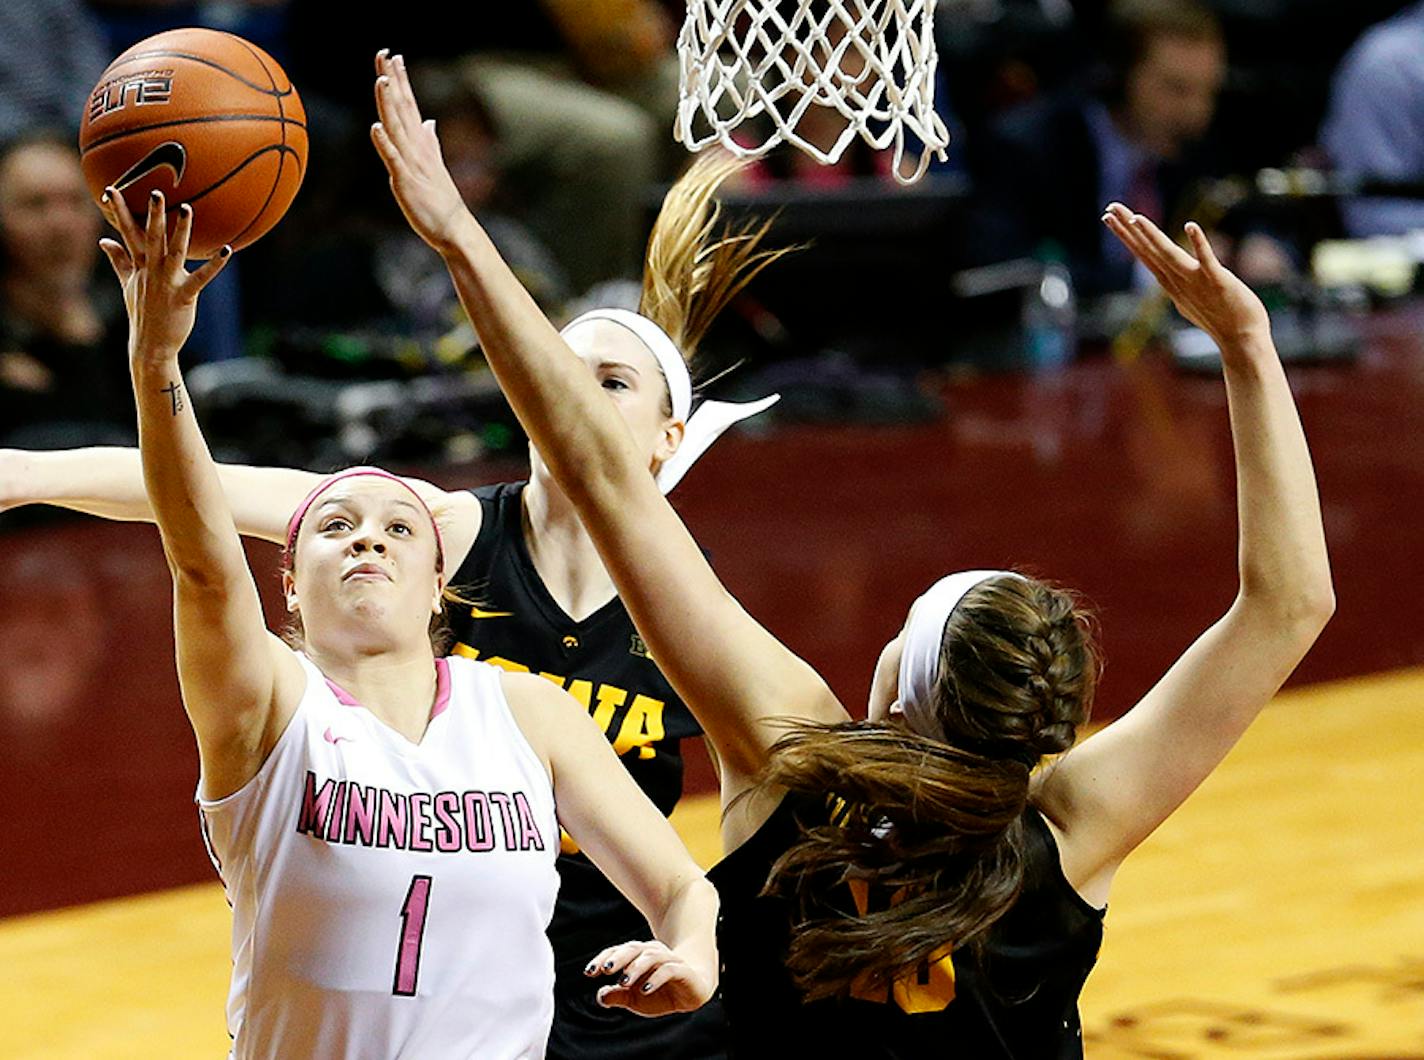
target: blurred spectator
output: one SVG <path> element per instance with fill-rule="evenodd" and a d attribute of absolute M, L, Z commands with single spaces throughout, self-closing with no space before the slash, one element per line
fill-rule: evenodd
<path fill-rule="evenodd" d="M 108 63 L 102 32 L 80 0 L 5 0 L 0 5 L 0 142 L 5 142 L 30 129 L 41 126 L 77 132 L 84 101 Z"/>
<path fill-rule="evenodd" d="M 347 130 L 349 137 L 338 150 L 324 140 L 310 165 L 326 172 L 327 180 L 304 191 L 288 220 L 246 256 L 248 289 L 255 303 L 254 321 L 270 335 L 278 358 L 295 371 L 329 374 L 320 362 L 335 332 L 365 348 L 359 355 L 343 347 L 341 365 L 327 365 L 341 375 L 407 376 L 460 362 L 476 342 L 441 259 L 409 229 L 383 186 L 367 187 L 339 171 L 346 159 L 373 154 L 364 124 Z M 510 196 L 503 169 L 503 146 L 487 107 L 454 61 L 411 63 L 411 73 L 425 115 L 436 122 L 445 159 L 464 199 L 544 312 L 557 319 L 572 295 L 562 266 L 530 229 L 509 213 Z"/>
<path fill-rule="evenodd" d="M 980 135 L 983 122 L 1044 92 L 1056 89 L 1071 77 L 1081 75 L 1083 52 L 1074 5 L 1067 0 L 939 0 L 935 9 L 935 25 L 942 72 L 970 138 Z"/>
<path fill-rule="evenodd" d="M 116 285 L 109 275 L 96 275 L 101 218 L 88 194 L 75 149 L 66 136 L 35 132 L 0 146 L 0 443 L 37 448 L 131 441 L 135 421 L 127 374 L 125 327 Z"/>
<path fill-rule="evenodd" d="M 425 115 L 436 122 L 444 159 L 468 208 L 476 215 L 502 255 L 546 313 L 558 319 L 571 295 L 566 275 L 549 250 L 525 225 L 500 209 L 509 199 L 503 192 L 503 147 L 484 101 L 459 72 L 446 64 L 426 64 L 412 68 L 411 75 Z M 453 348 L 436 350 L 448 361 L 466 352 L 475 339 L 456 296 L 443 261 L 403 223 L 378 237 L 375 263 L 377 279 L 390 302 L 399 311 L 418 338 L 457 343 Z"/>
<path fill-rule="evenodd" d="M 1419 2 L 1366 32 L 1347 53 L 1334 80 L 1329 110 L 1322 128 L 1321 140 L 1340 175 L 1414 182 L 1424 188 L 1424 2 Z M 1399 233 L 1424 228 L 1424 199 L 1364 199 L 1345 203 L 1342 211 L 1348 232 L 1356 237 Z"/>
<path fill-rule="evenodd" d="M 973 154 L 976 181 L 985 201 L 979 217 L 981 248 L 997 259 L 1038 254 L 1050 243 L 1065 256 L 1079 290 L 1090 295 L 1125 289 L 1134 284 L 1132 259 L 1106 232 L 1098 219 L 1105 204 L 1116 200 L 1157 219 L 1171 218 L 1193 184 L 1210 172 L 1201 148 L 1227 71 L 1224 38 L 1215 14 L 1191 0 L 1121 0 L 1112 8 L 1104 76 L 1094 95 L 1069 89 L 1039 98 L 1004 116 L 989 142 Z"/>
<path fill-rule="evenodd" d="M 542 8 L 549 28 L 540 29 L 531 18 L 528 35 L 506 52 L 480 50 L 466 59 L 465 70 L 490 107 L 504 143 L 509 174 L 526 196 L 529 226 L 553 249 L 579 292 L 600 281 L 640 274 L 646 197 L 650 185 L 669 176 L 677 148 L 670 133 L 678 95 L 673 26 L 655 0 L 543 0 L 535 6 L 526 1 L 518 6 Z"/>
<path fill-rule="evenodd" d="M 321 94 L 359 117 L 363 131 L 372 114 L 370 72 L 375 50 L 387 46 L 410 61 L 457 60 L 492 117 L 509 186 L 520 198 L 508 212 L 521 218 L 558 259 L 576 292 L 605 279 L 638 275 L 645 232 L 644 202 L 649 186 L 670 176 L 680 148 L 672 141 L 671 128 L 678 94 L 672 23 L 658 0 L 509 0 L 480 11 L 473 29 L 452 28 L 448 5 L 430 0 L 406 0 L 398 5 L 363 8 L 360 17 L 334 17 L 326 0 L 292 0 L 289 13 L 294 77 L 304 93 Z M 373 153 L 368 166 L 380 169 Z"/>
<path fill-rule="evenodd" d="M 139 40 L 169 29 L 196 26 L 234 33 L 266 50 L 281 63 L 286 63 L 286 11 L 290 0 L 88 0 L 89 6 L 98 16 L 107 35 L 111 51 L 116 54 Z"/>

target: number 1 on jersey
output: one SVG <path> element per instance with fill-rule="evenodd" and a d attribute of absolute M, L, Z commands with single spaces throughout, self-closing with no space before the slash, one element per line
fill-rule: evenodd
<path fill-rule="evenodd" d="M 393 990 L 393 994 L 399 996 L 415 996 L 424 929 L 432 880 L 431 876 L 417 875 L 413 877 L 401 910 L 402 928 L 399 942 Z"/>

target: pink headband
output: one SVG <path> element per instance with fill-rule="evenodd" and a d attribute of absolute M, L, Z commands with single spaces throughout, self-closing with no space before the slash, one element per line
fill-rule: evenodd
<path fill-rule="evenodd" d="M 355 467 L 330 475 L 317 484 L 297 507 L 288 524 L 284 559 L 289 567 L 293 562 L 296 540 L 301 526 L 307 512 L 321 494 L 341 480 L 358 476 L 371 476 L 383 478 L 397 483 L 409 491 L 430 520 L 434 531 L 437 550 L 437 561 L 440 571 L 444 571 L 444 556 L 442 535 L 434 516 L 423 499 L 406 481 L 382 469 L 374 467 Z"/>

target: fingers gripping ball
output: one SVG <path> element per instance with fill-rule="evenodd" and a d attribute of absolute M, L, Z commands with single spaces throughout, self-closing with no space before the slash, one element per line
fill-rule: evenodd
<path fill-rule="evenodd" d="M 239 250 L 269 231 L 288 209 L 301 183 L 307 163 L 306 115 L 298 95 L 279 65 L 261 49 L 232 34 L 192 27 L 160 33 L 132 46 L 111 63 L 90 95 L 81 121 L 80 146 L 85 180 L 96 202 L 109 184 L 118 187 L 135 216 L 143 216 L 151 191 L 162 191 L 171 207 L 186 202 L 195 206 L 195 218 L 189 257 L 210 258 L 226 243 Z"/>

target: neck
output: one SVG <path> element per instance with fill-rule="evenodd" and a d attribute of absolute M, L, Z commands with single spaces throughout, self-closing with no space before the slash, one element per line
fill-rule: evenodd
<path fill-rule="evenodd" d="M 542 476 L 533 475 L 523 493 L 522 518 L 526 545 L 536 570 L 554 600 L 575 621 L 581 620 L 615 597 L 616 590 L 573 505 L 558 487 Z"/>
<path fill-rule="evenodd" d="M 437 684 L 433 653 L 427 640 L 422 646 L 378 652 L 308 643 L 304 651 L 322 674 L 382 721 L 414 742 L 419 742 L 429 721 L 435 697 Z"/>

